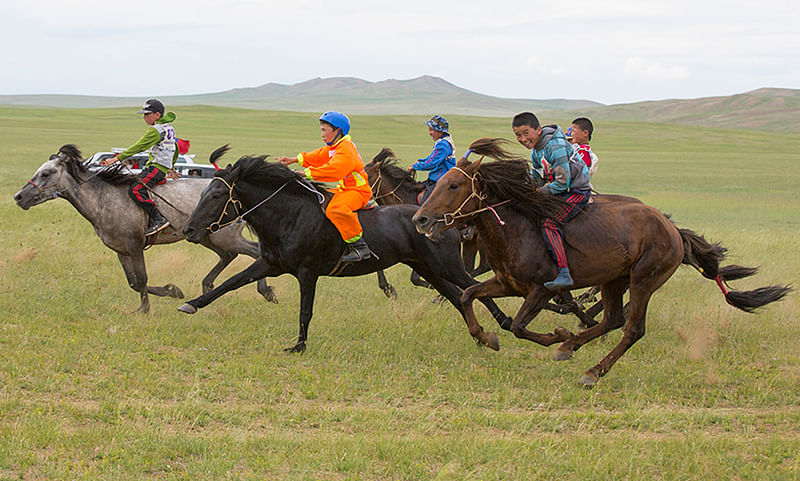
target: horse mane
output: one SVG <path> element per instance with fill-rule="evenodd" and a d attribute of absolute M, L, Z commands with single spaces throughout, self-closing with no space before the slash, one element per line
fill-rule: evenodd
<path fill-rule="evenodd" d="M 540 193 L 535 182 L 530 174 L 530 168 L 527 160 L 508 151 L 503 144 L 510 142 L 504 139 L 491 139 L 486 138 L 475 141 L 468 148 L 476 154 L 498 159 L 493 162 L 481 162 L 477 170 L 478 178 L 482 185 L 483 192 L 487 197 L 487 202 L 492 203 L 501 202 L 508 199 L 512 199 L 511 207 L 538 224 L 542 222 L 544 218 L 550 218 L 564 205 L 561 200 L 553 196 Z"/>
<path fill-rule="evenodd" d="M 214 176 L 224 178 L 232 183 L 242 181 L 263 187 L 290 182 L 287 188 L 297 188 L 296 192 L 304 193 L 308 195 L 309 191 L 301 186 L 289 181 L 297 180 L 314 189 L 323 195 L 327 195 L 327 190 L 324 184 L 314 181 L 309 181 L 288 167 L 276 162 L 272 163 L 266 161 L 267 155 L 258 156 L 243 156 L 233 164 L 216 172 Z"/>
<path fill-rule="evenodd" d="M 61 147 L 57 153 L 50 156 L 51 160 L 60 156 L 66 162 L 67 172 L 74 178 L 80 180 L 86 179 L 90 174 L 89 168 L 87 166 L 78 147 L 73 144 L 66 144 Z M 98 179 L 112 185 L 128 185 L 138 181 L 138 177 L 134 174 L 129 172 L 123 172 L 125 165 L 118 164 L 107 168 L 102 168 L 98 170 L 96 176 L 91 178 L 90 180 Z"/>
<path fill-rule="evenodd" d="M 398 160 L 391 149 L 384 147 L 373 159 L 371 163 L 377 166 L 381 175 L 386 177 L 390 184 L 400 187 L 405 183 L 412 192 L 420 192 L 424 187 L 423 183 L 415 180 L 411 173 L 398 165 Z"/>

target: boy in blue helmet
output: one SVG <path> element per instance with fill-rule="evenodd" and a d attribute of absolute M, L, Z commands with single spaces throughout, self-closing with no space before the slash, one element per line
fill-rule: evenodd
<path fill-rule="evenodd" d="M 446 118 L 436 115 L 424 123 L 428 126 L 429 134 L 434 142 L 433 152 L 425 158 L 419 160 L 409 167 L 409 172 L 418 171 L 429 171 L 428 177 L 424 182 L 425 186 L 425 190 L 419 201 L 420 206 L 426 200 L 433 190 L 438 180 L 450 169 L 455 166 L 456 162 L 454 141 L 449 133 L 449 125 Z"/>
<path fill-rule="evenodd" d="M 588 168 L 569 142 L 561 128 L 556 125 L 541 126 L 537 117 L 531 112 L 516 114 L 512 121 L 512 128 L 519 143 L 531 150 L 532 177 L 545 183 L 539 191 L 562 198 L 565 207 L 555 215 L 555 219 L 562 223 L 567 222 L 578 214 L 589 201 L 591 190 Z M 548 218 L 543 222 L 542 233 L 545 244 L 556 262 L 559 272 L 555 279 L 544 284 L 547 289 L 554 290 L 568 288 L 573 285 L 563 244 L 563 233 L 554 219 Z"/>
<path fill-rule="evenodd" d="M 275 159 L 286 166 L 297 162 L 304 167 L 306 177 L 312 180 L 324 182 L 338 182 L 337 186 L 329 191 L 334 194 L 325 211 L 327 217 L 333 223 L 348 246 L 348 250 L 343 255 L 341 259 L 343 263 L 360 261 L 371 257 L 371 253 L 363 237 L 363 231 L 355 211 L 365 207 L 371 198 L 372 193 L 360 154 L 348 133 L 350 129 L 350 122 L 346 114 L 330 111 L 322 114 L 319 119 L 321 136 L 326 145 L 312 152 L 302 152 L 295 157 L 279 157 Z"/>

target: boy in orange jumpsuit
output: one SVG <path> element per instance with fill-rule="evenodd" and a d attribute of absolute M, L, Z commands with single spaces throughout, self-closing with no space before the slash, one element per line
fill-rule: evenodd
<path fill-rule="evenodd" d="M 289 165 L 298 162 L 305 170 L 306 177 L 315 181 L 339 183 L 330 191 L 334 194 L 326 209 L 326 215 L 337 229 L 349 248 L 341 258 L 341 262 L 355 262 L 371 257 L 370 251 L 362 236 L 363 232 L 355 211 L 366 206 L 372 194 L 362 160 L 355 145 L 348 134 L 350 129 L 350 122 L 347 116 L 339 112 L 328 111 L 319 118 L 321 137 L 327 145 L 312 152 L 301 152 L 296 158 L 286 157 L 279 157 L 275 159 L 285 165 Z"/>

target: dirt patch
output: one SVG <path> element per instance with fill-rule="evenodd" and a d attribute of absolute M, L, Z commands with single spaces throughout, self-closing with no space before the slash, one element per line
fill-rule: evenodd
<path fill-rule="evenodd" d="M 720 345 L 725 341 L 726 337 L 718 332 L 712 327 L 706 324 L 692 329 L 685 329 L 680 327 L 676 329 L 677 334 L 686 345 L 687 349 L 687 356 L 694 361 L 698 361 L 706 358 L 709 351 L 713 348 Z"/>
<path fill-rule="evenodd" d="M 10 260 L 15 263 L 23 263 L 31 261 L 38 253 L 36 249 L 32 247 L 29 247 L 22 249 L 11 256 Z"/>

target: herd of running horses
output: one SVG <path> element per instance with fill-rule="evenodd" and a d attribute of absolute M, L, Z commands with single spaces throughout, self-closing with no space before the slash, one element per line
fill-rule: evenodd
<path fill-rule="evenodd" d="M 651 296 L 683 263 L 693 267 L 704 277 L 717 283 L 729 305 L 748 312 L 782 298 L 791 290 L 788 286 L 769 286 L 747 291 L 729 290 L 728 282 L 754 275 L 757 269 L 735 265 L 721 266 L 726 249 L 687 229 L 678 228 L 666 215 L 634 198 L 617 195 L 597 195 L 581 214 L 563 226 L 575 289 L 590 289 L 577 299 L 568 292 L 552 292 L 542 286 L 557 270 L 542 241 L 539 225 L 560 205 L 553 197 L 539 193 L 529 173 L 527 161 L 509 153 L 501 139 L 478 139 L 468 149 L 482 157 L 473 163 L 463 158 L 441 178 L 423 206 L 415 205 L 421 187 L 386 148 L 365 166 L 378 206 L 358 213 L 372 258 L 347 265 L 338 262 L 346 246 L 323 212 L 330 195 L 323 185 L 308 181 L 284 165 L 266 161 L 266 156 L 246 156 L 218 171 L 213 179 L 190 179 L 168 182 L 155 188 L 153 198 L 172 225 L 154 238 L 145 239 L 146 214 L 135 206 L 126 193 L 129 185 L 139 179 L 121 166 L 102 169 L 89 169 L 76 146 L 64 145 L 43 164 L 13 198 L 23 210 L 58 197 L 69 201 L 92 225 L 104 244 L 117 253 L 130 287 L 140 294 L 139 312 L 149 312 L 148 295 L 184 297 L 176 285 L 148 286 L 143 252 L 151 244 L 166 244 L 185 239 L 211 248 L 221 259 L 202 280 L 202 295 L 178 307 L 181 312 L 194 313 L 227 292 L 253 282 L 267 301 L 278 302 L 265 278 L 289 273 L 298 280 L 301 294 L 298 341 L 286 351 L 301 352 L 306 348 L 317 280 L 322 276 L 351 277 L 380 271 L 400 262 L 409 266 L 457 309 L 478 343 L 499 350 L 499 336 L 479 325 L 472 306 L 475 298 L 486 306 L 502 329 L 545 346 L 560 343 L 553 358 L 564 361 L 586 343 L 624 325 L 622 340 L 598 363 L 580 377 L 582 385 L 594 386 L 632 344 L 645 334 L 646 309 Z M 546 334 L 527 330 L 528 323 L 543 309 L 576 314 L 585 328 L 576 334 L 561 326 Z M 249 267 L 215 287 L 215 278 L 240 253 L 255 259 Z M 513 318 L 503 314 L 492 298 L 522 296 L 523 304 Z M 258 242 L 248 241 L 242 234 L 245 224 L 257 234 Z M 492 278 L 480 283 L 472 277 L 491 268 Z M 599 290 L 602 299 L 584 310 L 582 305 Z M 215 163 L 227 150 L 227 145 L 210 154 Z M 387 294 L 392 291 L 383 277 L 382 286 Z M 481 265 L 475 267 L 476 252 L 480 252 Z M 630 292 L 627 306 L 623 301 L 625 291 Z M 593 319 L 602 310 L 601 322 Z"/>

